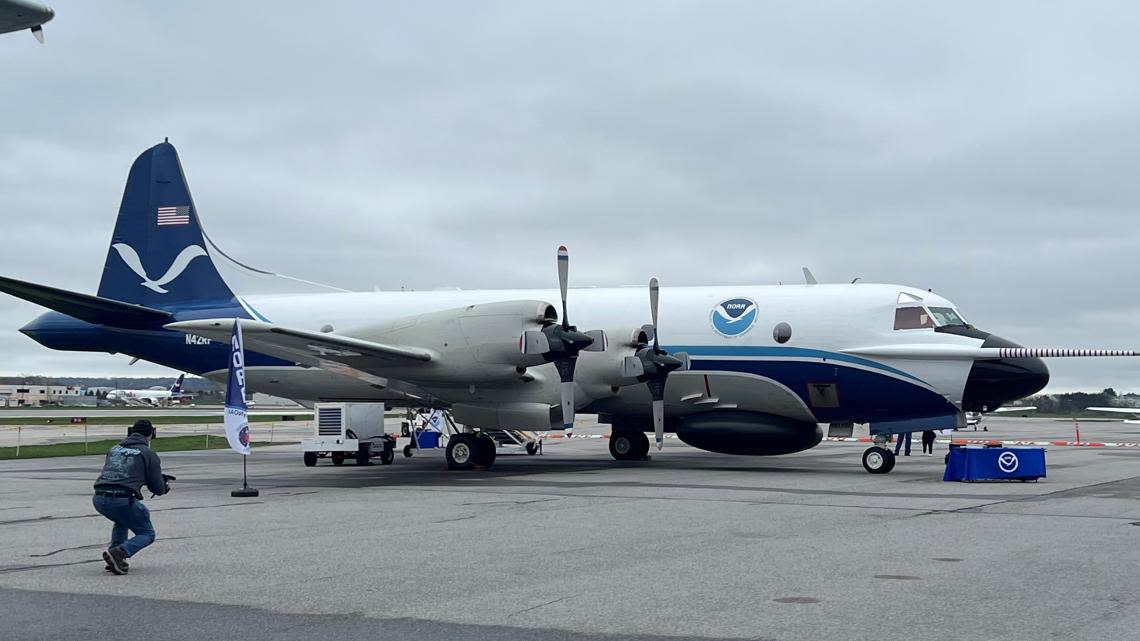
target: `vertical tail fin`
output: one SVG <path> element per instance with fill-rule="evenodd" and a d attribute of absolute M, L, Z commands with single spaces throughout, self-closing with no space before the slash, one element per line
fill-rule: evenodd
<path fill-rule="evenodd" d="M 98 291 L 100 297 L 167 310 L 204 303 L 214 306 L 238 304 L 235 295 L 220 275 L 207 249 L 207 244 L 175 148 L 166 141 L 143 152 L 131 167 Z"/>
<path fill-rule="evenodd" d="M 182 387 L 184 382 L 185 374 L 181 374 L 176 381 L 169 390 L 173 398 L 181 395 L 182 391 Z"/>

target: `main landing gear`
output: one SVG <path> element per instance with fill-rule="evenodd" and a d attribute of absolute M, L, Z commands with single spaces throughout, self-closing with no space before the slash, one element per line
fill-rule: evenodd
<path fill-rule="evenodd" d="M 445 453 L 448 468 L 452 470 L 470 470 L 476 467 L 488 469 L 493 465 L 496 457 L 496 443 L 491 437 L 483 433 L 468 433 L 455 434 L 449 438 Z"/>
<path fill-rule="evenodd" d="M 890 472 L 894 468 L 896 460 L 893 452 L 883 446 L 890 442 L 888 437 L 877 434 L 874 438 L 875 445 L 867 449 L 864 453 L 862 459 L 863 465 L 867 472 L 874 474 L 885 474 Z"/>
<path fill-rule="evenodd" d="M 645 433 L 638 431 L 616 431 L 611 434 L 609 441 L 609 450 L 613 458 L 620 461 L 646 460 L 649 450 L 649 442 Z"/>

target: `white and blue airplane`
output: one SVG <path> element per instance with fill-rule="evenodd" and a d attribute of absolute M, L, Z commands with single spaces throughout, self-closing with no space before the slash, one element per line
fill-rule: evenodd
<path fill-rule="evenodd" d="M 1029 349 L 971 326 L 951 301 L 923 289 L 889 284 L 816 284 L 810 274 L 806 285 L 659 288 L 651 281 L 649 306 L 642 288 L 593 288 L 568 291 L 568 253 L 559 249 L 559 289 L 426 292 L 339 292 L 239 296 L 222 277 L 215 261 L 230 260 L 205 236 L 174 147 L 165 141 L 140 154 L 131 169 L 96 296 L 0 277 L 0 290 L 52 309 L 19 330 L 46 347 L 61 350 L 121 353 L 224 382 L 227 373 L 228 343 L 234 319 L 240 320 L 245 339 L 247 384 L 252 390 L 305 401 L 382 401 L 391 405 L 446 409 L 471 432 L 450 439 L 446 457 L 452 469 L 491 465 L 495 449 L 481 429 L 572 429 L 575 412 L 594 414 L 611 426 L 610 453 L 618 460 L 643 459 L 651 446 L 645 432 L 653 432 L 659 449 L 666 431 L 697 448 L 729 454 L 774 455 L 806 450 L 822 442 L 822 424 L 867 423 L 876 443 L 862 455 L 866 471 L 885 474 L 894 466 L 894 455 L 883 446 L 894 433 L 963 427 L 966 412 L 987 412 L 1041 390 L 1050 378 L 1042 357 L 1135 356 L 1134 350 Z M 574 320 L 593 331 L 580 331 L 567 320 L 571 308 Z M 666 324 L 657 333 L 658 312 Z"/>
<path fill-rule="evenodd" d="M 187 398 L 193 398 L 192 394 L 185 394 L 182 390 L 185 374 L 181 374 L 169 389 L 158 387 L 144 390 L 126 389 L 112 389 L 106 395 L 106 399 L 113 402 L 119 402 L 131 405 L 145 405 L 152 406 L 169 405 L 175 401 Z"/>

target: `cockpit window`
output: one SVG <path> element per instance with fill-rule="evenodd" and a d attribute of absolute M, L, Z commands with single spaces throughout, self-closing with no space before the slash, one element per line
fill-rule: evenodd
<path fill-rule="evenodd" d="M 934 323 L 930 315 L 924 307 L 903 307 L 896 309 L 894 328 L 896 330 L 919 329 L 934 328 Z"/>
<path fill-rule="evenodd" d="M 931 307 L 930 311 L 939 327 L 947 326 L 966 326 L 967 324 L 953 308 L 943 307 Z"/>

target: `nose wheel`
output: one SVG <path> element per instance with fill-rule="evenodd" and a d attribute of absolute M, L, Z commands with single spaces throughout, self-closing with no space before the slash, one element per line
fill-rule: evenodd
<path fill-rule="evenodd" d="M 866 471 L 872 474 L 885 474 L 890 472 L 895 465 L 895 458 L 894 453 L 887 449 L 879 446 L 875 446 L 867 449 L 864 453 L 862 459 L 862 463 Z"/>

